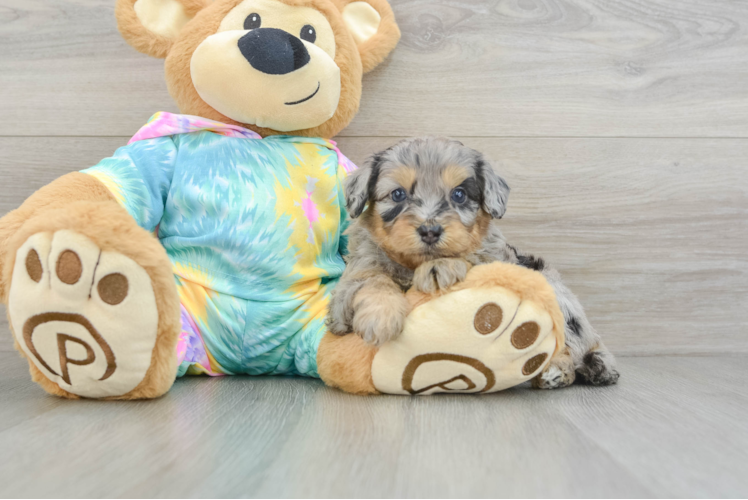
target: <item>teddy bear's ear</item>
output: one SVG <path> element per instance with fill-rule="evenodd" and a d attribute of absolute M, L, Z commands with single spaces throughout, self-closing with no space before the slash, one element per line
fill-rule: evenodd
<path fill-rule="evenodd" d="M 184 25 L 208 4 L 211 0 L 117 0 L 115 12 L 119 30 L 125 40 L 138 51 L 157 58 L 165 58 Z"/>
<path fill-rule="evenodd" d="M 382 62 L 387 55 L 394 49 L 400 38 L 400 31 L 397 25 L 392 9 L 386 0 L 338 0 L 344 22 L 353 36 L 358 48 L 361 57 L 363 69 L 365 73 L 373 69 Z"/>

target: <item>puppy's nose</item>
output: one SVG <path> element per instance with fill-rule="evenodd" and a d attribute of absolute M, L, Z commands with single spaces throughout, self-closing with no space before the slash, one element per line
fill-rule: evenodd
<path fill-rule="evenodd" d="M 418 233 L 421 237 L 422 241 L 430 245 L 432 245 L 438 242 L 443 232 L 442 226 L 438 225 L 424 225 L 426 224 L 420 226 L 417 230 Z"/>
<path fill-rule="evenodd" d="M 247 33 L 239 39 L 238 46 L 242 54 L 252 67 L 263 73 L 275 75 L 281 75 L 290 73 L 306 65 L 310 60 L 309 53 L 301 40 L 285 31 L 273 28 L 257 28 Z"/>

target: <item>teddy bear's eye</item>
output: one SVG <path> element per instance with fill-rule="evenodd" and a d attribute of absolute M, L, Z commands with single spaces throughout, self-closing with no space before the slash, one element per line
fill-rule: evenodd
<path fill-rule="evenodd" d="M 252 13 L 245 19 L 244 24 L 244 29 L 249 30 L 259 28 L 261 25 L 261 16 L 257 13 Z"/>
<path fill-rule="evenodd" d="M 313 26 L 309 25 L 305 25 L 301 30 L 300 34 L 300 38 L 311 43 L 314 43 L 316 39 L 316 31 Z"/>

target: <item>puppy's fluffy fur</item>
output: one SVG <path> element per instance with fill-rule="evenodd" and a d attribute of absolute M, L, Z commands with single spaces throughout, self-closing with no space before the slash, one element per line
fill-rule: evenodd
<path fill-rule="evenodd" d="M 566 321 L 566 349 L 554 358 L 547 369 L 532 382 L 538 388 L 554 388 L 566 386 L 577 380 L 595 385 L 614 384 L 618 378 L 615 361 L 588 320 L 577 298 L 561 281 L 559 274 L 541 259 L 520 252 L 506 242 L 496 222 L 505 214 L 509 188 L 480 153 L 454 140 L 430 137 L 405 140 L 371 157 L 364 167 L 353 173 L 346 181 L 346 203 L 352 222 L 347 233 L 349 237 L 347 267 L 333 294 L 328 320 L 329 331 L 340 336 L 354 332 L 371 344 L 378 345 L 400 334 L 410 308 L 403 294 L 412 286 L 429 293 L 445 289 L 462 280 L 471 266 L 498 261 L 518 264 L 541 272 L 554 289 Z"/>

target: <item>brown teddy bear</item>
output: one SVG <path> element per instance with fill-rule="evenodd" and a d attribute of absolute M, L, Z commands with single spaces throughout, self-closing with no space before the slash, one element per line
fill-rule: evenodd
<path fill-rule="evenodd" d="M 326 333 L 325 320 L 329 298 L 345 266 L 347 214 L 341 182 L 355 168 L 330 140 L 350 122 L 359 108 L 362 74 L 376 67 L 396 45 L 401 34 L 386 0 L 118 0 L 115 12 L 122 36 L 137 50 L 164 59 L 168 88 L 183 114 L 157 113 L 126 145 L 94 167 L 61 177 L 38 191 L 0 221 L 1 290 L 17 349 L 28 359 L 32 378 L 50 393 L 69 398 L 137 399 L 158 397 L 168 391 L 176 377 L 188 374 L 293 374 L 320 377 L 329 384 L 356 393 L 428 394 L 439 391 L 484 392 L 499 390 L 536 376 L 564 346 L 562 317 L 552 291 L 539 273 L 506 264 L 478 266 L 451 293 L 431 297 L 411 291 L 408 297 L 414 307 L 401 337 L 375 349 L 356 335 L 337 337 Z"/>

